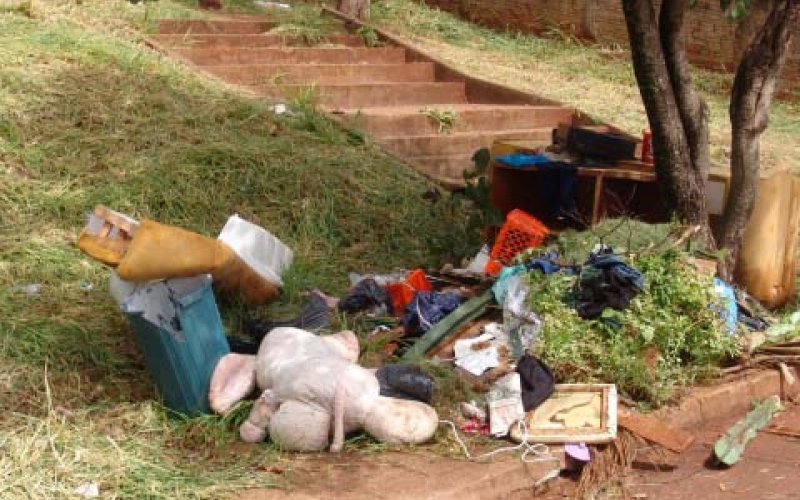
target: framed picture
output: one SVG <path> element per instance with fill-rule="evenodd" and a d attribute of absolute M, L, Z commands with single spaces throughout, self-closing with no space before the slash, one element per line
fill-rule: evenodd
<path fill-rule="evenodd" d="M 617 395 L 616 386 L 612 384 L 556 384 L 554 393 L 536 409 L 525 414 L 525 418 L 511 426 L 511 438 L 517 442 L 526 441 L 533 443 L 568 443 L 583 442 L 589 444 L 607 443 L 615 439 L 617 431 Z"/>

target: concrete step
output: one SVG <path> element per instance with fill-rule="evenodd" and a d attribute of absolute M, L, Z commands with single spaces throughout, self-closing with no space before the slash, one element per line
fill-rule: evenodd
<path fill-rule="evenodd" d="M 480 131 L 488 131 L 500 129 L 524 129 L 540 127 L 549 127 L 556 128 L 559 123 L 571 123 L 573 112 L 571 108 L 556 106 L 505 105 L 483 104 L 459 104 L 461 105 L 424 107 L 413 106 L 372 108 L 357 110 L 350 109 L 340 110 L 344 122 L 367 133 L 376 137 L 434 134 L 449 130 L 453 132 Z M 451 123 L 436 118 L 437 113 L 449 113 L 456 118 Z"/>
<path fill-rule="evenodd" d="M 338 45 L 355 47 L 364 46 L 364 40 L 361 36 L 344 34 L 326 36 L 318 40 L 309 40 L 296 36 L 277 34 L 191 34 L 171 34 L 153 35 L 152 39 L 164 46 L 171 47 L 247 47 L 302 46 Z"/>
<path fill-rule="evenodd" d="M 362 47 L 319 47 L 311 48 L 289 47 L 234 48 L 230 47 L 189 48 L 170 48 L 170 52 L 185 58 L 199 65 L 263 64 L 356 64 L 360 63 L 383 64 L 399 64 L 407 62 L 405 48 L 389 47 L 370 48 Z"/>
<path fill-rule="evenodd" d="M 290 97 L 300 95 L 304 92 L 313 91 L 318 100 L 318 104 L 327 110 L 342 108 L 366 108 L 374 106 L 387 106 L 410 105 L 424 106 L 434 104 L 454 104 L 466 102 L 464 82 L 410 82 L 408 83 L 386 83 L 347 85 L 267 85 L 251 86 L 250 88 L 262 95 L 273 97 Z"/>
<path fill-rule="evenodd" d="M 163 34 L 255 34 L 263 33 L 279 25 L 275 22 L 267 20 L 218 20 L 196 19 L 162 19 L 158 21 L 158 33 Z"/>
<path fill-rule="evenodd" d="M 482 147 L 490 147 L 493 141 L 500 139 L 516 139 L 541 140 L 544 146 L 551 143 L 553 127 L 537 127 L 539 128 L 521 129 L 493 130 L 474 132 L 455 132 L 447 134 L 429 134 L 413 136 L 384 137 L 376 140 L 377 143 L 397 156 L 409 159 L 422 156 L 469 154 Z"/>
<path fill-rule="evenodd" d="M 303 65 L 241 65 L 207 66 L 207 71 L 230 82 L 244 85 L 285 84 L 316 84 L 320 85 L 384 83 L 419 82 L 432 82 L 434 78 L 434 65 L 430 63 L 406 63 L 404 64 L 325 64 Z"/>

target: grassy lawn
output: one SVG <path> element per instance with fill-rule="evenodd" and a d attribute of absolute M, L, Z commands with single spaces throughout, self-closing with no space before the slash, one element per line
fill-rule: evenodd
<path fill-rule="evenodd" d="M 297 108 L 292 116 L 275 116 L 266 102 L 250 100 L 151 51 L 141 43 L 141 30 L 150 30 L 158 17 L 198 15 L 186 3 L 167 0 L 134 5 L 125 1 L 76 3 L 72 0 L 0 2 L 0 273 L 0 412 L 0 498 L 67 498 L 80 484 L 97 482 L 105 498 L 221 498 L 244 487 L 273 485 L 275 479 L 261 469 L 280 455 L 269 447 L 236 447 L 235 422 L 212 417 L 187 420 L 168 415 L 158 403 L 123 316 L 117 311 L 107 290 L 108 270 L 80 253 L 74 243 L 87 211 L 99 202 L 141 219 L 146 217 L 214 236 L 230 214 L 237 213 L 269 229 L 295 250 L 295 259 L 282 300 L 259 314 L 291 312 L 300 304 L 299 292 L 314 286 L 336 295 L 345 291 L 348 272 L 380 271 L 420 265 L 434 266 L 478 247 L 479 237 L 460 230 L 463 221 L 442 202 L 434 206 L 419 197 L 433 186 L 427 180 L 306 108 Z"/>
<path fill-rule="evenodd" d="M 430 53 L 463 72 L 567 103 L 599 120 L 614 124 L 638 136 L 647 126 L 647 120 L 627 53 L 585 44 L 565 34 L 554 32 L 552 40 L 515 33 L 502 33 L 469 24 L 452 15 L 409 0 L 385 0 L 372 5 L 372 22 L 399 35 L 424 52 Z M 770 126 L 762 137 L 762 165 L 765 169 L 784 168 L 800 171 L 800 99 L 793 102 L 773 102 L 770 115 Z M 707 99 L 711 113 L 712 158 L 719 165 L 727 166 L 730 137 L 730 126 L 728 117 L 729 89 L 733 76 L 697 70 L 695 74 L 697 86 Z"/>
<path fill-rule="evenodd" d="M 73 498 L 76 486 L 97 482 L 104 498 L 223 498 L 249 487 L 273 485 L 283 480 L 267 471 L 283 454 L 272 446 L 239 446 L 236 425 L 246 408 L 227 419 L 209 416 L 189 420 L 171 415 L 159 405 L 126 321 L 107 292 L 108 269 L 83 255 L 74 245 L 87 211 L 99 202 L 138 218 L 150 218 L 214 236 L 233 212 L 269 229 L 296 252 L 281 300 L 269 307 L 245 312 L 282 317 L 299 309 L 301 292 L 314 287 L 338 296 L 348 287 L 348 272 L 386 271 L 417 266 L 437 267 L 475 253 L 481 241 L 465 207 L 443 200 L 433 204 L 421 196 L 435 186 L 415 172 L 378 151 L 357 134 L 345 132 L 298 101 L 289 103 L 293 114 L 276 116 L 267 102 L 246 98 L 221 82 L 195 74 L 190 69 L 146 48 L 142 33 L 153 32 L 158 17 L 201 17 L 192 0 L 162 0 L 133 4 L 126 1 L 0 0 L 0 315 L 0 473 L 0 498 Z M 571 41 L 547 41 L 475 28 L 407 1 L 385 0 L 373 6 L 376 21 L 462 69 L 570 103 L 594 116 L 637 132 L 645 125 L 627 62 Z M 798 105 L 777 104 L 764 143 L 765 164 L 798 166 Z M 715 156 L 721 159 L 725 140 L 723 78 L 703 73 L 701 81 L 714 107 Z M 312 4 L 279 15 L 298 26 L 283 29 L 312 37 L 326 30 L 325 22 L 303 20 L 318 9 Z M 222 299 L 227 328 L 234 333 L 244 306 Z M 238 10 L 252 10 L 252 2 L 228 0 Z"/>

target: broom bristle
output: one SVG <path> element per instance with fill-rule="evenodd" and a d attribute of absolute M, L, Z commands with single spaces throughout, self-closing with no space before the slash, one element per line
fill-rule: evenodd
<path fill-rule="evenodd" d="M 591 461 L 583 467 L 574 500 L 586 500 L 595 498 L 598 493 L 614 485 L 619 486 L 623 499 L 631 498 L 622 479 L 634 460 L 639 440 L 635 435 L 621 429 L 614 441 L 608 444 L 596 446 Z"/>

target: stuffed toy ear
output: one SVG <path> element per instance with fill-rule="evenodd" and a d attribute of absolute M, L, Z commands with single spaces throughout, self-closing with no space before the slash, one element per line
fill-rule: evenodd
<path fill-rule="evenodd" d="M 377 396 L 365 417 L 364 428 L 366 432 L 380 441 L 391 443 L 420 444 L 432 438 L 438 426 L 438 416 L 435 410 L 429 405 L 416 401 Z"/>
<path fill-rule="evenodd" d="M 345 330 L 335 334 L 319 337 L 322 341 L 332 348 L 336 353 L 345 359 L 354 363 L 357 362 L 360 350 L 358 339 L 354 332 L 349 330 Z"/>
<path fill-rule="evenodd" d="M 231 353 L 222 357 L 217 364 L 211 378 L 209 392 L 209 407 L 218 414 L 225 414 L 239 401 L 248 396 L 256 387 L 255 357 L 250 355 L 235 354 Z"/>

